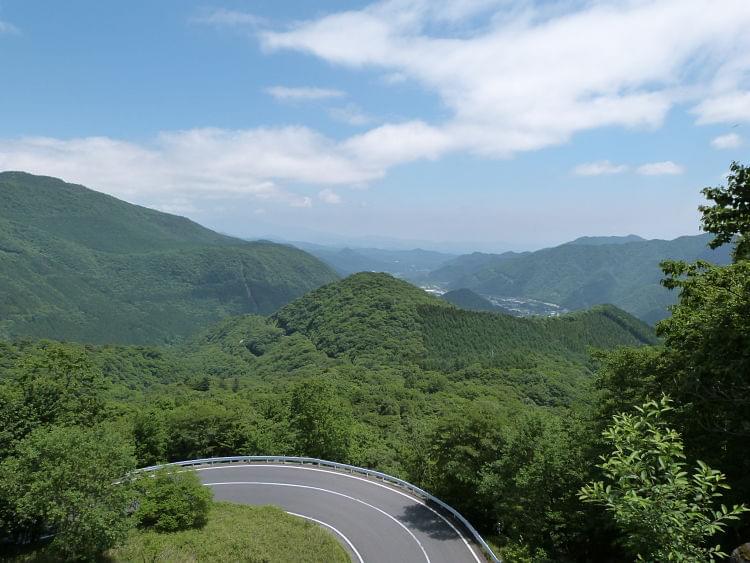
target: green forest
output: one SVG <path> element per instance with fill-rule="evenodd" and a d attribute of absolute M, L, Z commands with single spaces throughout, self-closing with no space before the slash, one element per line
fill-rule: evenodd
<path fill-rule="evenodd" d="M 99 343 L 155 344 L 173 343 L 226 316 L 248 313 L 268 314 L 302 294 L 337 278 L 336 274 L 319 260 L 293 247 L 261 241 L 248 242 L 216 233 L 187 219 L 133 205 L 80 186 L 47 177 L 15 172 L 2 172 L 0 182 L 0 337 L 7 339 L 26 336 Z"/>
<path fill-rule="evenodd" d="M 286 259 L 287 247 L 216 240 L 193 224 L 161 224 L 160 213 L 143 220 L 151 226 L 128 234 L 126 218 L 119 235 L 100 242 L 73 220 L 62 221 L 53 240 L 47 214 L 32 222 L 34 205 L 7 204 L 0 222 L 2 250 L 4 287 L 20 283 L 15 264 L 42 279 L 45 267 L 62 268 L 56 290 L 70 296 L 63 283 L 75 284 L 74 272 L 135 276 L 105 294 L 80 286 L 91 297 L 92 316 L 64 325 L 65 308 L 42 299 L 51 281 L 3 302 L 0 351 L 0 537 L 10 556 L 19 544 L 22 558 L 38 547 L 48 557 L 71 560 L 130 553 L 132 534 L 196 528 L 211 506 L 187 478 L 165 473 L 149 483 L 127 477 L 133 469 L 162 462 L 223 455 L 305 455 L 377 469 L 411 481 L 457 508 L 495 547 L 505 561 L 712 561 L 750 538 L 750 520 L 742 503 L 750 500 L 750 459 L 746 454 L 750 420 L 750 168 L 734 163 L 725 186 L 703 190 L 702 227 L 712 235 L 710 246 L 733 248 L 731 264 L 667 260 L 662 263 L 662 284 L 678 296 L 670 316 L 653 328 L 611 304 L 552 318 L 517 318 L 498 313 L 462 310 L 388 274 L 359 273 L 339 281 L 313 258 Z M 222 303 L 221 314 L 191 311 L 149 326 L 149 317 L 131 316 L 123 325 L 123 307 L 108 297 L 133 291 L 132 307 L 145 302 L 156 317 L 169 289 L 155 271 L 178 267 L 206 282 L 181 291 L 199 295 L 202 303 Z M 262 307 L 244 311 L 222 290 L 223 274 L 236 264 L 267 258 L 252 271 L 272 271 L 262 278 L 271 287 Z M 189 522 L 170 521 L 167 502 L 150 510 L 147 498 L 171 499 L 173 489 L 191 492 L 197 512 Z M 27 197 L 15 175 L 0 177 L 9 197 Z M 185 328 L 180 337 L 164 344 L 168 322 Z M 50 258 L 36 262 L 28 258 L 48 252 Z M 69 188 L 79 197 L 94 197 L 78 188 Z M 140 498 L 138 511 L 127 510 Z"/>

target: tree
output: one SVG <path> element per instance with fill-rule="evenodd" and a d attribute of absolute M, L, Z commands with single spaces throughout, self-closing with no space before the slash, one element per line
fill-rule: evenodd
<path fill-rule="evenodd" d="M 708 199 L 714 202 L 713 206 L 703 205 L 698 208 L 703 213 L 702 221 L 703 229 L 716 235 L 710 244 L 711 248 L 716 248 L 737 238 L 733 254 L 735 261 L 750 259 L 750 168 L 734 161 L 730 166 L 730 173 L 727 177 L 727 187 L 707 187 L 702 192 Z"/>
<path fill-rule="evenodd" d="M 133 423 L 133 432 L 135 444 L 135 453 L 137 461 L 139 467 L 150 466 L 165 460 L 168 436 L 164 416 L 161 411 L 144 409 L 138 411 L 135 416 Z"/>
<path fill-rule="evenodd" d="M 343 403 L 336 398 L 330 385 L 319 379 L 309 379 L 298 384 L 292 389 L 290 404 L 290 426 L 295 434 L 297 450 L 303 455 L 337 461 L 348 461 L 351 443 L 353 422 L 350 413 Z"/>
<path fill-rule="evenodd" d="M 86 350 L 83 346 L 48 342 L 43 342 L 22 358 L 16 371 L 16 380 L 23 394 L 23 399 L 32 427 L 40 425 L 90 425 L 101 420 L 104 408 L 103 392 L 104 383 L 101 371 L 95 366 Z"/>
<path fill-rule="evenodd" d="M 433 427 L 428 438 L 429 449 L 424 479 L 426 487 L 438 497 L 459 508 L 464 515 L 489 529 L 495 521 L 490 512 L 490 500 L 486 495 L 478 496 L 483 470 L 487 464 L 495 461 L 502 455 L 505 439 L 504 432 L 507 420 L 497 405 L 489 401 L 478 400 L 466 403 L 441 417 Z"/>
<path fill-rule="evenodd" d="M 705 546 L 710 539 L 724 529 L 728 521 L 737 520 L 742 513 L 748 510 L 744 505 L 736 505 L 730 509 L 723 505 L 716 509 L 714 504 L 722 495 L 720 490 L 730 488 L 725 483 L 725 476 L 700 461 L 690 477 L 685 470 L 686 465 L 681 436 L 665 424 L 664 414 L 671 410 L 670 399 L 664 395 L 660 401 L 650 401 L 636 408 L 637 414 L 615 414 L 613 423 L 602 435 L 615 448 L 598 467 L 602 469 L 607 481 L 595 481 L 583 487 L 579 494 L 581 501 L 605 505 L 623 533 L 622 543 L 639 560 L 693 562 L 714 561 L 716 557 L 725 555 L 718 546 Z"/>
<path fill-rule="evenodd" d="M 190 528 L 202 527 L 206 523 L 212 500 L 212 490 L 202 485 L 195 472 L 167 467 L 150 474 L 146 474 L 139 478 L 135 485 L 138 494 L 137 507 L 134 516 L 139 526 L 152 528 L 160 532 L 173 532 Z"/>
<path fill-rule="evenodd" d="M 13 537 L 34 540 L 46 533 L 54 533 L 50 547 L 56 555 L 65 560 L 94 557 L 124 540 L 130 525 L 127 510 L 132 499 L 130 486 L 116 483 L 135 467 L 130 448 L 114 433 L 103 428 L 87 429 L 76 427 L 50 427 L 36 429 L 18 445 L 15 456 L 7 459 L 0 466 L 0 499 L 5 506 L 7 531 Z"/>
<path fill-rule="evenodd" d="M 746 414 L 750 406 L 750 279 L 750 261 L 744 260 L 728 266 L 720 267 L 704 264 L 665 263 L 665 270 L 669 276 L 664 284 L 680 289 L 679 303 L 672 308 L 672 316 L 658 324 L 658 333 L 664 340 L 665 348 L 660 361 L 666 367 L 657 373 L 657 386 L 672 396 L 679 407 L 679 423 L 688 451 L 712 464 L 720 465 L 727 473 L 739 496 L 746 498 L 750 491 L 750 460 L 743 454 L 750 436 L 750 422 Z"/>
<path fill-rule="evenodd" d="M 542 410 L 522 412 L 508 425 L 501 457 L 483 469 L 478 497 L 492 503 L 493 520 L 497 523 L 497 531 L 501 539 L 515 545 L 524 544 L 532 549 L 543 550 L 555 560 L 568 558 L 592 560 L 607 560 L 609 553 L 600 553 L 609 549 L 612 533 L 592 509 L 579 504 L 576 492 L 590 477 L 592 438 L 584 421 L 573 413 L 565 413 L 558 416 Z"/>

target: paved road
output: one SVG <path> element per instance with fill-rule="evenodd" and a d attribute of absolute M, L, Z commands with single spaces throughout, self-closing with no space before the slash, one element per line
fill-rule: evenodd
<path fill-rule="evenodd" d="M 293 514 L 313 520 L 330 529 L 347 548 L 355 563 L 479 563 L 485 561 L 471 542 L 458 527 L 418 499 L 399 489 L 361 477 L 331 470 L 291 465 L 250 464 L 219 466 L 196 469 L 203 483 L 213 489 L 216 499 L 249 504 L 276 505 Z"/>

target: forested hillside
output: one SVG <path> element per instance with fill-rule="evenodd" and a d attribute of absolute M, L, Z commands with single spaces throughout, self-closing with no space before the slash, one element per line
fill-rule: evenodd
<path fill-rule="evenodd" d="M 267 314 L 309 290 L 336 278 L 334 272 L 315 258 L 293 247 L 264 242 L 246 242 L 212 232 L 187 219 L 132 205 L 100 193 L 55 179 L 14 172 L 0 174 L 0 334 L 4 338 L 20 336 L 44 337 L 89 342 L 158 343 L 179 340 L 221 317 L 234 314 L 255 313 Z"/>
<path fill-rule="evenodd" d="M 439 296 L 444 300 L 462 309 L 474 311 L 503 312 L 507 314 L 511 314 L 509 311 L 495 305 L 485 298 L 467 288 L 462 288 L 449 291 Z"/>
<path fill-rule="evenodd" d="M 477 253 L 456 259 L 430 274 L 429 280 L 451 289 L 468 288 L 481 294 L 499 297 L 518 297 L 554 303 L 570 310 L 583 309 L 599 304 L 613 304 L 649 323 L 653 323 L 667 316 L 667 307 L 675 302 L 675 296 L 659 284 L 662 274 L 658 264 L 663 260 L 706 260 L 719 264 L 729 263 L 729 252 L 725 247 L 713 251 L 707 247 L 710 235 L 680 237 L 672 241 L 656 240 L 640 240 L 636 237 L 584 237 L 573 242 L 531 253 L 494 255 Z"/>

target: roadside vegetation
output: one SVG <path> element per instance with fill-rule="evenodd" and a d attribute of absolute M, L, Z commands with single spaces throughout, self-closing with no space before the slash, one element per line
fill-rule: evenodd
<path fill-rule="evenodd" d="M 171 533 L 160 533 L 155 530 L 132 530 L 124 544 L 106 553 L 106 558 L 113 562 L 156 561 L 167 563 L 181 563 L 192 561 L 223 563 L 229 561 L 241 563 L 349 563 L 351 559 L 332 534 L 318 525 L 290 515 L 277 507 L 240 505 L 224 502 L 216 502 L 211 505 L 205 526 Z"/>

